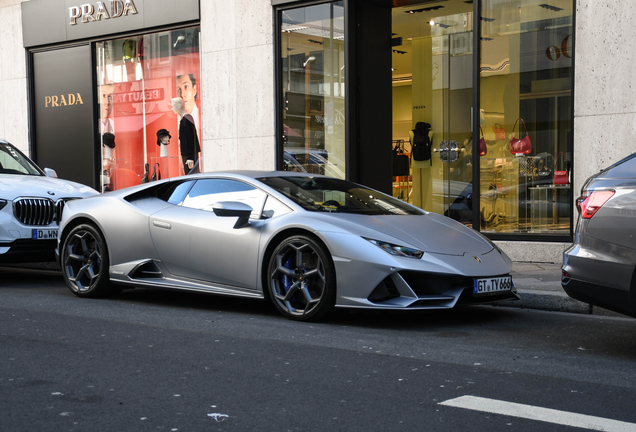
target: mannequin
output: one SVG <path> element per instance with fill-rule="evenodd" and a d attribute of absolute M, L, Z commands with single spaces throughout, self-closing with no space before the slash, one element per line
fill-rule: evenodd
<path fill-rule="evenodd" d="M 201 172 L 198 165 L 199 159 L 200 146 L 194 120 L 192 116 L 185 113 L 184 101 L 180 96 L 171 100 L 173 112 L 181 117 L 179 124 L 179 137 L 180 151 L 182 158 L 183 169 L 185 174 L 196 173 Z"/>
<path fill-rule="evenodd" d="M 102 135 L 103 151 L 102 167 L 103 169 L 101 177 L 102 185 L 102 192 L 107 192 L 113 190 L 113 184 L 112 186 L 115 164 L 115 138 L 114 134 L 107 132 Z"/>
<path fill-rule="evenodd" d="M 411 199 L 412 197 L 412 204 L 425 210 L 432 211 L 432 160 L 418 161 L 411 159 L 412 180 L 413 188 Z M 410 142 L 412 143 L 414 139 L 414 133 L 411 129 L 409 133 Z M 429 130 L 428 135 L 432 144 L 433 140 L 433 131 Z M 431 158 L 434 157 L 432 153 Z"/>
<path fill-rule="evenodd" d="M 156 133 L 157 137 L 157 145 L 160 146 L 160 157 L 169 157 L 168 146 L 170 143 L 171 136 L 168 130 L 164 129 L 161 129 Z"/>

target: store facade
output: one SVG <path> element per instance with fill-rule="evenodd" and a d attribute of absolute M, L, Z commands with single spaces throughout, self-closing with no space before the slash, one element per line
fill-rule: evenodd
<path fill-rule="evenodd" d="M 24 46 L 28 48 L 29 68 L 32 77 L 30 91 L 31 139 L 34 158 L 42 165 L 54 166 L 60 176 L 91 185 L 103 193 L 158 179 L 197 172 L 203 167 L 200 158 L 200 54 L 199 50 L 200 34 L 198 1 L 173 2 L 143 2 L 131 0 L 118 1 L 77 4 L 67 1 L 35 1 L 22 3 Z"/>
<path fill-rule="evenodd" d="M 0 128 L 3 136 L 31 154 L 38 163 L 56 169 L 61 176 L 88 183 L 103 191 L 121 188 L 161 174 L 162 178 L 184 174 L 190 159 L 201 170 L 238 169 L 282 169 L 323 173 L 365 183 L 425 209 L 448 215 L 489 235 L 518 261 L 556 261 L 572 239 L 576 210 L 571 206 L 585 178 L 629 149 L 619 138 L 631 133 L 612 124 L 631 124 L 626 93 L 599 86 L 608 79 L 621 80 L 611 67 L 624 64 L 610 57 L 603 62 L 604 78 L 597 77 L 591 61 L 602 49 L 594 41 L 602 38 L 605 47 L 619 43 L 597 30 L 598 6 L 580 0 L 575 14 L 573 0 L 536 1 L 522 0 L 372 0 L 307 1 L 251 0 L 221 2 L 109 1 L 85 5 L 66 0 L 15 1 L 0 10 L 9 30 L 0 41 L 3 55 L 0 78 L 3 94 Z M 178 130 L 184 115 L 172 107 L 173 98 L 194 99 L 195 114 L 186 112 L 194 121 L 200 152 L 191 159 L 181 155 Z M 589 116 L 603 123 L 618 145 L 601 152 Z M 601 109 L 613 103 L 609 96 L 624 101 L 623 111 L 605 116 Z M 170 145 L 157 144 L 160 130 L 170 131 Z M 413 149 L 427 142 L 430 137 L 430 152 Z M 574 65 L 574 35 L 577 39 L 577 69 Z M 591 98 L 604 102 L 590 107 Z M 420 134 L 417 124 L 429 128 Z"/>

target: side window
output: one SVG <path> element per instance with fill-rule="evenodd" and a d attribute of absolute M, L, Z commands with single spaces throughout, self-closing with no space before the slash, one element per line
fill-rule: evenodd
<path fill-rule="evenodd" d="M 262 213 L 262 217 L 266 219 L 288 213 L 292 210 L 291 209 L 272 196 L 268 196 Z"/>
<path fill-rule="evenodd" d="M 169 196 L 168 197 L 167 202 L 177 205 L 181 205 L 183 202 L 187 194 L 193 186 L 194 181 L 187 181 L 177 185 L 165 194 Z"/>
<path fill-rule="evenodd" d="M 229 201 L 242 202 L 252 207 L 253 211 L 250 218 L 260 218 L 265 200 L 266 194 L 262 191 L 250 185 L 239 181 L 226 179 L 203 179 L 196 182 L 183 201 L 183 206 L 186 207 L 208 211 L 213 211 L 213 206 L 218 202 Z"/>

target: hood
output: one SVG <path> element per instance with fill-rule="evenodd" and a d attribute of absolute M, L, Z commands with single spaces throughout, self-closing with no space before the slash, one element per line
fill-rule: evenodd
<path fill-rule="evenodd" d="M 20 197 L 47 197 L 53 199 L 72 197 L 86 197 L 98 194 L 97 191 L 85 185 L 71 181 L 43 176 L 0 174 L 0 198 L 10 200 Z"/>
<path fill-rule="evenodd" d="M 427 252 L 451 255 L 458 255 L 471 254 L 480 255 L 490 252 L 493 248 L 492 244 L 483 236 L 474 230 L 450 218 L 433 213 L 423 215 L 389 215 L 377 216 L 338 214 L 338 218 L 372 229 L 379 233 L 392 237 L 397 240 Z M 388 237 L 375 239 L 391 242 L 396 242 Z"/>

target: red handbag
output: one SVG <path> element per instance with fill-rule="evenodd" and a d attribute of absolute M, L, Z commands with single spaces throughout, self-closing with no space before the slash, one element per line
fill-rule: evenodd
<path fill-rule="evenodd" d="M 520 116 L 515 123 L 509 145 L 510 152 L 513 154 L 521 154 L 526 155 L 532 152 L 532 148 L 531 141 L 528 132 L 527 127 L 523 119 Z M 520 119 L 524 127 L 526 135 L 522 138 L 517 138 L 514 136 L 517 123 L 519 122 Z M 521 124 L 520 126 L 520 134 L 521 132 Z"/>
<path fill-rule="evenodd" d="M 483 156 L 487 154 L 487 150 L 486 143 L 481 126 L 480 127 L 481 137 L 479 143 L 480 148 L 479 149 L 479 155 L 482 156 Z"/>
<path fill-rule="evenodd" d="M 555 170 L 554 173 L 553 179 L 553 183 L 556 185 L 565 185 L 569 183 L 569 178 L 567 170 Z M 557 159 L 555 163 L 555 168 L 558 164 L 559 156 L 563 156 L 563 152 L 561 152 L 557 155 Z"/>

